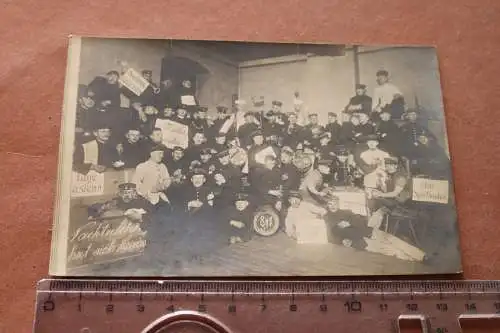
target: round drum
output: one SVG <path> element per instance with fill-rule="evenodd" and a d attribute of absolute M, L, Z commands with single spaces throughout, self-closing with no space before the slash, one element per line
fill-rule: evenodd
<path fill-rule="evenodd" d="M 253 220 L 253 228 L 255 232 L 259 235 L 267 237 L 275 234 L 279 230 L 280 224 L 280 220 L 279 216 L 275 210 L 270 206 L 266 205 L 258 209 L 254 215 Z"/>

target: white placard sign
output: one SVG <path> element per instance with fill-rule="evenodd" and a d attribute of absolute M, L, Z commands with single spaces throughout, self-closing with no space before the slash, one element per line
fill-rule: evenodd
<path fill-rule="evenodd" d="M 447 204 L 449 200 L 449 182 L 445 180 L 436 180 L 421 178 L 412 178 L 413 183 L 412 186 L 413 189 L 412 194 L 412 200 L 422 202 L 426 202 Z"/>
<path fill-rule="evenodd" d="M 98 173 L 92 170 L 86 174 L 82 174 L 75 172 L 72 173 L 72 180 L 71 187 L 72 185 L 71 196 L 74 197 L 83 197 L 103 195 L 104 193 L 104 173 Z"/>
<path fill-rule="evenodd" d="M 135 95 L 140 96 L 146 89 L 149 85 L 149 82 L 137 71 L 132 68 L 128 68 L 119 78 L 119 82 L 135 94 Z"/>
<path fill-rule="evenodd" d="M 256 162 L 261 164 L 265 164 L 265 157 L 268 156 L 272 156 L 276 158 L 277 157 L 275 152 L 274 152 L 273 148 L 269 147 L 268 147 L 258 152 L 255 156 L 255 160 Z"/>
<path fill-rule="evenodd" d="M 184 95 L 182 96 L 181 97 L 181 103 L 188 106 L 194 106 L 196 105 L 196 101 L 194 96 L 192 95 Z"/>
<path fill-rule="evenodd" d="M 188 133 L 189 129 L 187 125 L 184 125 L 174 121 L 163 119 L 157 119 L 156 122 L 155 127 L 161 128 L 162 132 L 163 139 L 163 143 L 166 147 L 171 149 L 178 145 L 184 149 L 188 147 L 189 139 Z"/>

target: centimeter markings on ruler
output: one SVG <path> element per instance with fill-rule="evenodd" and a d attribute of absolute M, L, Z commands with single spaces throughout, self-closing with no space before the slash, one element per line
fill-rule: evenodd
<path fill-rule="evenodd" d="M 240 332 L 258 332 L 255 313 L 273 313 L 257 322 L 261 325 L 271 325 L 275 322 L 291 326 L 279 328 L 288 330 L 300 327 L 305 322 L 296 322 L 293 313 L 301 313 L 316 320 L 318 325 L 334 322 L 347 330 L 353 323 L 350 318 L 334 315 L 339 313 L 356 314 L 370 326 L 362 328 L 375 331 L 393 331 L 400 319 L 415 319 L 421 321 L 424 332 L 429 332 L 427 326 L 437 333 L 452 332 L 458 328 L 459 319 L 496 318 L 500 312 L 500 281 L 293 281 L 206 281 L 168 280 L 162 281 L 142 280 L 62 280 L 44 280 L 39 283 L 37 293 L 37 319 L 35 323 L 35 333 L 51 332 L 49 327 L 70 330 L 77 329 L 71 325 L 87 328 L 85 320 L 97 327 L 96 332 L 108 332 L 98 325 L 113 325 L 125 333 L 140 332 L 139 322 L 143 326 L 167 313 L 180 314 L 186 310 L 214 314 L 221 320 L 229 323 Z M 382 323 L 379 330 L 368 319 Z M 334 316 L 315 317 L 319 313 L 328 313 Z M 137 313 L 147 313 L 151 316 L 136 317 Z M 57 318 L 50 314 L 60 311 Z M 119 312 L 122 316 L 112 316 Z M 67 323 L 60 320 L 66 317 Z M 103 314 L 106 324 L 103 324 Z M 247 317 L 241 313 L 248 313 Z"/>

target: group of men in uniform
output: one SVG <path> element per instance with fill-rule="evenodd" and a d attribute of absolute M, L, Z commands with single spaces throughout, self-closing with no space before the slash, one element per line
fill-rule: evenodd
<path fill-rule="evenodd" d="M 186 216 L 192 220 L 208 220 L 215 216 L 231 230 L 229 239 L 233 243 L 247 240 L 251 235 L 252 216 L 258 208 L 267 205 L 276 209 L 281 218 L 285 218 L 288 206 L 298 198 L 303 177 L 311 169 L 322 169 L 322 183 L 331 187 L 346 187 L 373 188 L 382 193 L 389 193 L 386 184 L 391 182 L 391 174 L 382 172 L 386 163 L 400 165 L 404 157 L 414 168 L 409 172 L 424 173 L 430 170 L 427 162 L 439 149 L 435 138 L 426 127 L 418 122 L 418 111 L 404 109 L 404 99 L 398 88 L 388 82 L 388 71 L 377 71 L 378 86 L 375 90 L 373 99 L 366 95 L 366 85 L 356 85 L 356 94 L 341 112 L 328 112 L 327 124 L 321 124 L 317 113 L 309 113 L 307 123 L 303 123 L 295 110 L 283 110 L 282 101 L 273 101 L 271 110 L 266 110 L 262 98 L 253 99 L 250 109 L 243 100 L 237 100 L 230 107 L 218 106 L 214 117 L 209 116 L 208 108 L 199 105 L 190 81 L 185 79 L 177 83 L 167 79 L 157 85 L 152 82 L 152 71 L 146 70 L 141 74 L 151 84 L 140 96 L 136 96 L 119 83 L 119 72 L 112 71 L 80 88 L 77 107 L 76 138 L 74 157 L 74 170 L 81 173 L 126 168 L 135 170 L 132 182 L 121 186 L 128 191 L 133 190 L 141 200 L 127 200 L 150 212 L 166 206 L 170 212 Z M 187 126 L 189 145 L 185 148 L 179 146 L 167 148 L 164 144 L 164 132 L 155 126 L 157 119 L 167 119 Z M 121 95 L 130 99 L 129 107 L 122 107 Z"/>

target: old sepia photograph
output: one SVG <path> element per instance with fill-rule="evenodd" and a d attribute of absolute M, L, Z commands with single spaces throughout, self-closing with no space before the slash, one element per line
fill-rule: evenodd
<path fill-rule="evenodd" d="M 50 274 L 64 276 L 321 276 L 437 274 L 462 272 L 452 176 L 436 48 L 419 46 L 374 46 L 352 45 L 70 37 L 59 158 L 59 177 L 54 221 Z"/>

